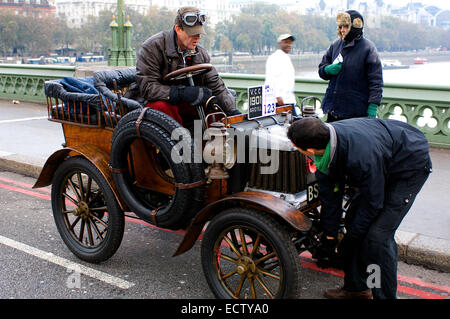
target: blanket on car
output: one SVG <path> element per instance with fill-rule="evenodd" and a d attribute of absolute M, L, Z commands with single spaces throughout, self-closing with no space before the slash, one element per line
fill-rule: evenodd
<path fill-rule="evenodd" d="M 99 94 L 98 90 L 94 87 L 94 81 L 93 77 L 80 78 L 68 77 L 63 77 L 60 82 L 63 86 L 68 92 L 72 92 L 90 94 Z"/>

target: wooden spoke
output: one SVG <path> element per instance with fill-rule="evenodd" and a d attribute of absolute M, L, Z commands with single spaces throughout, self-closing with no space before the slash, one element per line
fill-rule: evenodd
<path fill-rule="evenodd" d="M 241 242 L 243 253 L 244 256 L 247 256 L 248 254 L 248 252 L 246 242 L 245 236 L 244 232 L 242 228 L 239 228 L 239 231 Z"/>
<path fill-rule="evenodd" d="M 250 286 L 251 295 L 253 299 L 256 299 L 256 293 L 254 281 L 253 277 L 249 277 L 251 278 L 248 278 Z"/>
<path fill-rule="evenodd" d="M 79 203 L 81 201 L 81 197 L 77 190 L 76 189 L 76 188 L 71 179 L 70 178 L 67 180 L 68 184 L 76 196 L 78 200 Z"/>
<path fill-rule="evenodd" d="M 81 224 L 80 229 L 80 233 L 78 239 L 82 244 L 83 242 L 84 232 L 85 224 L 86 226 L 86 222 L 83 218 Z"/>
<path fill-rule="evenodd" d="M 244 273 L 242 276 L 241 274 L 241 279 L 238 285 L 234 294 L 235 297 L 238 298 L 242 289 L 244 283 L 246 278 L 246 276 Z"/>
<path fill-rule="evenodd" d="M 81 201 L 85 201 L 84 195 L 83 184 L 81 173 L 82 172 L 77 172 L 78 185 L 79 187 Z"/>
<path fill-rule="evenodd" d="M 276 253 L 274 252 L 271 253 L 266 255 L 256 261 L 255 262 L 256 265 L 264 261 L 276 256 Z"/>
<path fill-rule="evenodd" d="M 278 280 L 280 280 L 280 276 L 277 275 L 269 272 L 265 270 L 258 267 L 258 269 L 257 267 L 259 273 L 272 278 Z"/>
<path fill-rule="evenodd" d="M 223 238 L 238 257 L 241 257 L 241 252 L 240 254 L 239 249 L 237 249 L 231 240 L 226 236 L 223 237 Z"/>
<path fill-rule="evenodd" d="M 235 246 L 235 247 L 239 247 L 239 243 L 236 236 L 235 231 L 234 229 L 229 233 L 232 241 Z"/>
<path fill-rule="evenodd" d="M 101 233 L 97 226 L 94 220 L 91 219 L 90 222 L 94 229 L 94 230 L 98 237 L 98 239 L 103 240 L 103 235 L 104 231 L 102 232 Z M 106 228 L 105 229 L 106 231 Z"/>
<path fill-rule="evenodd" d="M 88 178 L 86 189 L 85 200 L 86 202 L 89 198 L 91 190 L 92 183 L 92 179 L 89 175 Z"/>
<path fill-rule="evenodd" d="M 69 230 L 70 228 L 70 231 L 74 232 L 74 229 L 76 225 L 79 221 L 79 220 L 82 218 L 78 216 L 74 222 L 71 224 Z"/>
<path fill-rule="evenodd" d="M 64 192 L 63 194 L 62 192 L 63 197 L 67 198 L 69 201 L 76 205 L 78 205 L 78 201 L 72 198 L 71 196 Z"/>
<path fill-rule="evenodd" d="M 108 224 L 104 222 L 104 221 L 100 219 L 96 216 L 95 215 L 91 215 L 91 217 L 97 221 L 105 227 L 106 230 L 108 228 Z"/>
<path fill-rule="evenodd" d="M 231 262 L 237 264 L 237 262 L 238 260 L 231 257 L 222 253 L 220 256 L 220 258 Z"/>
<path fill-rule="evenodd" d="M 258 251 L 260 243 L 261 236 L 259 232 L 257 236 L 257 237 L 253 245 L 252 250 L 250 254 L 250 258 L 253 258 L 254 254 Z"/>
<path fill-rule="evenodd" d="M 230 277 L 237 273 L 237 270 L 234 270 L 230 272 L 229 273 L 222 276 L 221 277 L 222 280 L 225 280 Z"/>
<path fill-rule="evenodd" d="M 93 236 L 92 232 L 90 219 L 88 219 L 90 218 L 86 219 L 86 227 L 88 235 L 89 242 L 92 247 L 94 244 Z"/>
<path fill-rule="evenodd" d="M 258 276 L 255 276 L 255 277 L 257 281 L 262 287 L 267 294 L 268 294 L 271 299 L 275 298 L 274 297 L 272 293 L 268 287 L 266 285 L 263 280 L 263 279 Z"/>

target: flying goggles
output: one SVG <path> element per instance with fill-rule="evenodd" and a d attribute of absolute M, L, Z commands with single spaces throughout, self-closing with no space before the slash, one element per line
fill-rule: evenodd
<path fill-rule="evenodd" d="M 194 26 L 197 22 L 198 23 L 202 25 L 206 23 L 206 14 L 198 12 L 199 13 L 193 13 L 195 12 L 189 13 L 190 12 L 186 13 L 182 16 L 182 20 L 184 24 L 190 27 Z"/>

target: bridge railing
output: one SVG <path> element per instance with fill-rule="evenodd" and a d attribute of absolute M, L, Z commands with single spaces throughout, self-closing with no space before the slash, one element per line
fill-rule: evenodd
<path fill-rule="evenodd" d="M 44 85 L 45 81 L 57 79 L 67 76 L 73 76 L 75 72 L 75 66 L 60 66 L 38 65 L 24 65 L 0 64 L 0 98 L 9 99 L 13 99 L 32 102 L 45 103 Z"/>
<path fill-rule="evenodd" d="M 383 98 L 382 103 L 378 111 L 378 118 L 393 118 L 407 122 L 421 130 L 426 136 L 431 146 L 437 147 L 450 148 L 450 86 L 422 85 L 400 84 L 385 83 L 383 90 Z M 228 74 L 223 73 L 221 75 L 228 87 L 237 91 L 237 102 L 239 109 L 246 112 L 247 96 L 247 87 L 260 85 L 264 83 L 264 75 Z M 297 106 L 306 96 L 314 96 L 322 100 L 328 84 L 328 82 L 318 79 L 314 79 L 296 78 L 295 91 Z M 318 113 L 323 115 L 319 106 Z"/>
<path fill-rule="evenodd" d="M 426 136 L 431 146 L 450 148 L 450 86 L 398 84 L 384 83 L 382 104 L 378 111 L 378 118 L 393 118 L 405 121 L 420 129 Z M 46 80 L 59 79 L 66 76 L 74 76 L 76 68 L 71 66 L 25 65 L 14 65 L 0 64 L 0 98 L 45 103 L 44 86 Z M 220 73 L 222 78 L 228 87 L 237 91 L 237 107 L 242 111 L 246 111 L 248 87 L 264 84 L 264 75 L 237 74 L 231 73 Z M 296 78 L 295 93 L 298 106 L 304 97 L 314 96 L 322 100 L 327 87 L 328 82 L 317 79 Z M 319 106 L 319 115 L 321 110 Z"/>

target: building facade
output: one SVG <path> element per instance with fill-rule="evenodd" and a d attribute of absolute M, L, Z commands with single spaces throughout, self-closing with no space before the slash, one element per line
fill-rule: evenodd
<path fill-rule="evenodd" d="M 39 18 L 52 18 L 56 17 L 56 9 L 54 5 L 50 1 L 46 0 L 0 0 L 0 10 L 12 12 L 17 15 L 21 15 L 26 17 Z"/>
<path fill-rule="evenodd" d="M 261 2 L 274 3 L 280 6 L 282 10 L 302 15 L 313 14 L 328 17 L 335 17 L 339 11 L 354 9 L 360 11 L 365 18 L 366 26 L 371 27 L 380 27 L 381 16 L 393 16 L 410 22 L 427 26 L 446 28 L 450 27 L 450 14 L 448 10 L 442 10 L 434 6 L 426 6 L 418 2 L 411 2 L 404 6 L 391 5 L 379 0 L 339 0 L 331 2 L 326 0 L 297 0 L 293 1 L 279 0 L 124 0 L 125 5 L 144 15 L 152 5 L 174 11 L 183 6 L 196 6 L 208 15 L 208 25 L 213 28 L 217 23 L 231 21 L 233 17 L 239 15 L 245 6 Z M 70 27 L 79 27 L 88 22 L 89 16 L 98 16 L 102 10 L 115 11 L 118 0 L 0 0 L 0 9 L 9 10 L 17 14 L 40 17 L 55 16 L 66 20 Z"/>
<path fill-rule="evenodd" d="M 70 27 L 79 27 L 88 22 L 89 16 L 97 16 L 104 10 L 116 12 L 117 0 L 78 0 L 80 1 L 72 0 L 55 0 L 56 11 L 56 15 L 67 22 Z M 152 0 L 125 0 L 125 5 L 142 14 L 145 14 L 152 3 Z"/>
<path fill-rule="evenodd" d="M 253 0 L 152 0 L 152 4 L 160 8 L 166 8 L 175 11 L 181 7 L 186 6 L 192 6 L 198 8 L 207 14 L 208 18 L 208 22 L 207 22 L 210 27 L 214 28 L 217 23 L 221 22 L 230 21 L 234 15 L 239 15 L 243 7 L 251 4 L 257 2 Z"/>

